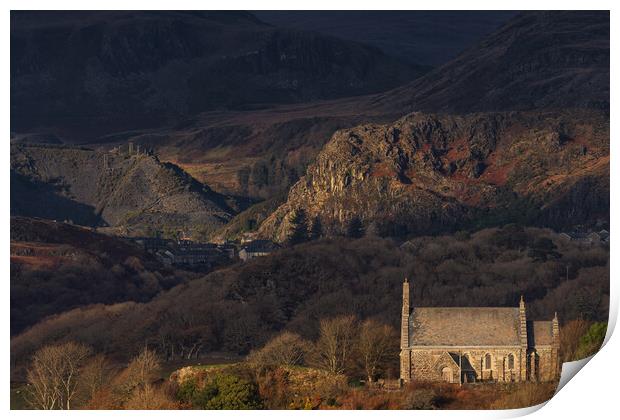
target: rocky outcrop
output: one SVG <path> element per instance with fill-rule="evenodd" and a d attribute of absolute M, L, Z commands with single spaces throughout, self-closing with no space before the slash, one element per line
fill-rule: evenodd
<path fill-rule="evenodd" d="M 213 114 L 194 121 L 194 125 L 173 130 L 152 142 L 159 152 L 220 191 L 266 198 L 289 187 L 336 130 L 366 123 L 388 122 L 414 111 L 462 113 L 576 108 L 605 109 L 609 104 L 609 14 L 605 12 L 524 12 L 452 61 L 399 88 L 380 94 L 302 106 L 287 106 L 280 109 Z M 483 170 L 480 166 L 472 170 L 479 172 Z"/>
<path fill-rule="evenodd" d="M 155 156 L 117 151 L 111 152 L 95 151 L 87 148 L 13 145 L 11 149 L 11 214 L 72 221 L 81 225 L 118 227 L 123 233 L 142 232 L 146 229 L 201 229 L 209 231 L 223 226 L 236 212 L 233 208 L 235 201 L 216 193 L 192 178 L 176 166 L 160 162 Z"/>
<path fill-rule="evenodd" d="M 485 113 L 460 116 L 413 113 L 392 124 L 382 125 L 366 125 L 336 132 L 320 153 L 303 178 L 292 187 L 287 201 L 262 223 L 259 234 L 282 241 L 287 235 L 289 218 L 297 209 L 304 208 L 310 219 L 319 216 L 328 232 L 339 233 L 344 231 L 348 222 L 355 217 L 360 218 L 368 230 L 383 235 L 402 235 L 443 231 L 513 221 L 553 225 L 572 224 L 609 214 L 609 124 L 607 115 L 591 112 L 571 112 L 521 113 Z"/>

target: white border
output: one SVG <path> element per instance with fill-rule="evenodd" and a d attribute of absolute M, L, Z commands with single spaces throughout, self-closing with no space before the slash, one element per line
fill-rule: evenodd
<path fill-rule="evenodd" d="M 3 133 L 8 134 L 10 129 L 10 69 L 8 60 L 10 47 L 10 10 L 35 9 L 47 10 L 62 9 L 87 9 L 96 10 L 111 9 L 140 10 L 144 9 L 177 10 L 317 10 L 340 9 L 367 10 L 545 10 L 589 9 L 611 10 L 611 46 L 618 45 L 617 14 L 612 6 L 618 2 L 591 0 L 586 2 L 571 0 L 560 1 L 538 0 L 506 1 L 498 2 L 474 0 L 466 1 L 444 1 L 420 2 L 384 0 L 379 3 L 362 0 L 295 2 L 276 0 L 221 2 L 208 2 L 196 0 L 183 0 L 167 1 L 157 0 L 109 1 L 93 0 L 88 2 L 71 0 L 46 1 L 42 0 L 20 1 L 9 0 L 3 16 L 5 24 L 2 36 L 2 49 L 5 60 L 1 70 L 4 83 L 4 96 L 2 118 Z M 588 363 L 587 368 L 557 393 L 547 404 L 528 409 L 501 411 L 443 411 L 431 412 L 389 411 L 381 412 L 381 417 L 393 419 L 409 417 L 422 418 L 449 418 L 470 419 L 514 417 L 531 413 L 531 418 L 611 418 L 617 406 L 617 379 L 620 373 L 620 365 L 615 356 L 620 350 L 619 340 L 608 333 L 606 346 Z M 165 412 L 52 412 L 14 411 L 9 415 L 21 418 L 46 417 L 53 418 L 70 417 L 107 418 L 111 415 L 122 417 L 135 417 L 168 418 L 172 415 L 188 418 L 249 418 L 267 416 L 277 419 L 290 417 L 292 413 L 287 411 L 255 412 L 206 412 L 201 411 Z M 5 410 L 9 411 L 9 313 L 9 229 L 9 178 L 5 176 L 0 181 L 5 203 L 1 210 L 4 223 L 1 227 L 4 239 L 1 254 L 5 256 L 2 263 L 5 276 L 2 283 L 5 299 L 2 329 L 4 344 L 1 349 L 4 361 L 1 365 L 4 379 L 0 393 Z M 294 413 L 295 417 L 350 418 L 372 418 L 380 413 L 372 411 L 352 412 L 333 411 L 305 412 Z M 617 288 L 618 269 L 616 264 L 612 264 L 611 268 L 610 333 L 615 325 L 618 311 Z M 617 166 L 612 158 L 611 175 L 611 214 L 616 214 L 620 187 L 616 181 L 620 180 Z M 616 108 L 617 86 L 611 76 L 612 117 Z M 10 165 L 9 142 L 6 138 L 3 159 L 6 171 Z M 617 56 L 611 48 L 611 62 L 612 76 L 617 68 Z M 611 262 L 618 256 L 617 247 L 611 245 Z M 617 126 L 611 119 L 611 138 Z M 617 148 L 612 141 L 612 153 L 615 157 Z"/>

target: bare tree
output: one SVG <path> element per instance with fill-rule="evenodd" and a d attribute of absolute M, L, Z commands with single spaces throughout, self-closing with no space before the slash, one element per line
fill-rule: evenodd
<path fill-rule="evenodd" d="M 106 357 L 99 354 L 93 357 L 85 364 L 80 373 L 79 379 L 78 392 L 80 401 L 84 403 L 91 403 L 99 391 L 103 389 L 111 381 L 113 374 L 113 369 Z"/>
<path fill-rule="evenodd" d="M 248 357 L 249 362 L 259 368 L 267 366 L 290 366 L 303 364 L 305 354 L 310 346 L 310 344 L 297 334 L 288 332 L 284 332 L 271 340 L 261 349 L 257 351 L 253 351 Z"/>
<path fill-rule="evenodd" d="M 322 320 L 320 324 L 320 336 L 316 345 L 317 361 L 318 366 L 332 373 L 337 374 L 344 373 L 350 360 L 354 344 L 354 338 L 356 334 L 357 324 L 356 318 L 352 315 L 348 316 L 343 316 L 332 319 Z"/>
<path fill-rule="evenodd" d="M 361 361 L 369 383 L 373 381 L 378 371 L 389 357 L 395 357 L 396 352 L 398 351 L 395 345 L 398 341 L 396 333 L 392 327 L 370 319 L 362 323 L 359 330 L 359 336 L 357 346 Z"/>
<path fill-rule="evenodd" d="M 28 386 L 28 394 L 27 399 L 33 408 L 42 409 L 71 409 L 73 401 L 77 391 L 79 374 L 87 359 L 90 354 L 90 348 L 82 344 L 71 342 L 61 344 L 45 346 L 38 350 L 33 357 L 31 365 L 27 372 Z"/>
<path fill-rule="evenodd" d="M 137 393 L 136 389 L 144 389 L 152 384 L 156 380 L 161 369 L 160 360 L 158 356 L 155 352 L 145 348 L 142 352 L 131 361 L 128 365 L 118 376 L 115 381 L 115 386 L 116 392 L 121 404 Z"/>
<path fill-rule="evenodd" d="M 146 384 L 145 386 L 136 388 L 132 393 L 131 396 L 124 406 L 125 409 L 136 410 L 151 410 L 172 409 L 177 408 L 174 401 L 165 391 L 162 387 L 156 387 L 150 384 Z"/>

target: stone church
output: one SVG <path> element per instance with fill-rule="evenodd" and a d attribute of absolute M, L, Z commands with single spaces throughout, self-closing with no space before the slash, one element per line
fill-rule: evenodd
<path fill-rule="evenodd" d="M 527 319 L 525 304 L 522 296 L 518 307 L 411 307 L 409 284 L 406 278 L 403 285 L 400 367 L 400 377 L 403 382 L 423 381 L 459 383 L 489 381 L 493 382 L 552 381 L 559 379 L 561 364 L 559 358 L 560 335 L 557 312 L 552 321 L 531 321 Z"/>

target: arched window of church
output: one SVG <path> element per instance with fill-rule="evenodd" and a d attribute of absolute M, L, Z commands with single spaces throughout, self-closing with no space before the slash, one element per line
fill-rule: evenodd
<path fill-rule="evenodd" d="M 509 354 L 507 360 L 508 369 L 514 369 L 514 356 L 513 354 Z"/>
<path fill-rule="evenodd" d="M 488 353 L 487 353 L 484 358 L 484 368 L 490 370 L 491 368 L 492 361 L 491 360 L 491 355 Z"/>

